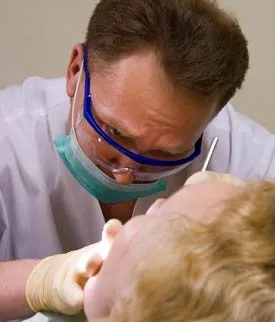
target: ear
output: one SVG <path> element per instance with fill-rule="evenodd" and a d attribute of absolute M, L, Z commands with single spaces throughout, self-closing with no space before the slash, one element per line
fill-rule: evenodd
<path fill-rule="evenodd" d="M 66 87 L 67 95 L 71 98 L 74 96 L 76 89 L 78 79 L 81 66 L 83 59 L 84 53 L 82 44 L 78 44 L 73 47 L 71 54 L 70 60 L 68 66 L 66 76 Z"/>
<path fill-rule="evenodd" d="M 115 219 L 112 219 L 108 221 L 104 226 L 102 234 L 102 240 L 107 242 L 112 243 L 114 239 L 120 230 L 123 226 L 121 222 L 119 220 Z"/>

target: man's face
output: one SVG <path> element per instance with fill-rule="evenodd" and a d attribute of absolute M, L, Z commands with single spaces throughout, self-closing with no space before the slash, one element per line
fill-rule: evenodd
<path fill-rule="evenodd" d="M 130 150 L 145 156 L 157 159 L 173 160 L 183 158 L 189 154 L 209 121 L 214 117 L 216 109 L 215 104 L 203 104 L 186 94 L 176 92 L 166 79 L 153 52 L 142 52 L 123 59 L 100 71 L 96 70 L 91 75 L 91 85 L 90 92 L 92 97 L 93 111 L 97 121 L 106 133 Z M 127 168 L 139 169 L 140 165 L 99 139 L 95 132 L 84 119 L 77 127 L 77 133 L 81 147 L 91 160 L 95 154 L 109 162 Z M 82 81 L 76 101 L 76 109 L 79 114 L 83 108 L 83 98 L 84 86 Z M 118 182 L 128 184 L 135 179 L 126 173 L 113 175 Z M 76 77 L 67 77 L 67 89 L 75 81 Z M 74 89 L 67 93 L 72 97 L 76 94 Z M 73 59 L 71 65 L 73 66 Z"/>

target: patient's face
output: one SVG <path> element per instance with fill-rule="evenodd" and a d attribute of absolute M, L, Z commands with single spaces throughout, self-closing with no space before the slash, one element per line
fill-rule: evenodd
<path fill-rule="evenodd" d="M 210 181 L 206 181 L 187 184 L 175 194 L 160 204 L 158 203 L 151 208 L 148 214 L 136 217 L 131 220 L 121 229 L 116 238 L 109 254 L 101 270 L 97 276 L 89 280 L 85 288 L 84 306 L 87 317 L 90 321 L 94 318 L 108 316 L 115 300 L 120 293 L 127 291 L 127 286 L 132 284 L 135 279 L 133 272 L 136 266 L 147 260 L 148 249 L 159 249 L 161 244 L 165 242 L 166 238 L 173 238 L 169 232 L 169 213 L 180 213 L 196 221 L 207 222 L 214 220 L 221 212 L 225 200 L 239 193 L 242 188 L 229 183 Z M 156 227 L 166 227 L 159 232 Z"/>

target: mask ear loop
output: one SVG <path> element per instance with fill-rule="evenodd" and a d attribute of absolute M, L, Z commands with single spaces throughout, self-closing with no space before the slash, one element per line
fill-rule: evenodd
<path fill-rule="evenodd" d="M 80 123 L 80 115 L 78 114 L 77 124 L 75 124 L 75 111 L 76 99 L 79 92 L 79 89 L 82 75 L 83 71 L 84 63 L 82 59 L 81 67 L 80 69 L 78 78 L 76 88 L 75 94 L 73 98 L 72 110 L 71 119 L 71 127 L 73 131 L 75 134 L 76 135 L 75 131 L 75 127 Z"/>
<path fill-rule="evenodd" d="M 76 100 L 79 90 L 81 79 L 84 67 L 84 60 L 82 60 L 81 66 L 77 82 L 75 94 L 73 98 L 72 108 L 71 119 L 71 128 L 74 133 L 74 134 L 76 137 L 76 133 L 75 128 L 78 126 L 81 121 L 81 116 L 79 112 L 77 118 L 76 123 L 78 124 L 75 124 L 75 110 Z M 122 167 L 124 168 L 114 169 L 111 171 L 115 174 L 123 174 L 128 173 L 130 172 L 134 174 L 134 170 L 128 167 Z M 101 142 L 101 138 L 98 138 L 98 141 Z"/>

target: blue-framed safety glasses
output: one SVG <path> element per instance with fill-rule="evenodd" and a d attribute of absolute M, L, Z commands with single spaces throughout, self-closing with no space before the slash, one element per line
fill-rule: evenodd
<path fill-rule="evenodd" d="M 193 151 L 183 158 L 179 159 L 173 159 L 161 156 L 157 158 L 144 155 L 138 154 L 128 138 L 117 135 L 111 131 L 109 126 L 100 119 L 93 107 L 92 98 L 92 94 L 90 94 L 91 84 L 89 71 L 87 54 L 84 47 L 84 75 L 85 77 L 83 111 L 84 124 L 81 130 L 76 130 L 78 140 L 81 147 L 89 159 L 102 168 L 106 170 L 108 174 L 125 169 L 133 172 L 136 182 L 141 181 L 152 181 L 169 176 L 185 168 L 196 158 L 200 155 L 202 143 L 202 135 L 195 144 Z M 132 160 L 134 165 L 130 167 L 119 163 L 119 156 L 123 155 Z"/>

